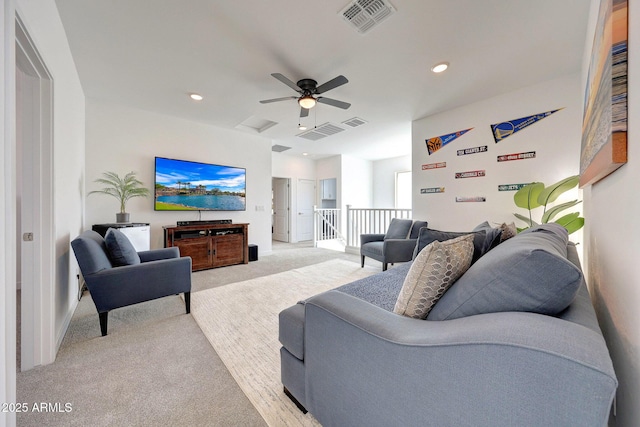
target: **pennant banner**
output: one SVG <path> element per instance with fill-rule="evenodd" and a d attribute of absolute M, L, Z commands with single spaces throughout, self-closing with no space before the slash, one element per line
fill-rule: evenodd
<path fill-rule="evenodd" d="M 491 127 L 495 142 L 497 143 L 519 131 L 543 119 L 560 110 L 560 109 L 553 110 L 538 114 L 491 125 Z"/>
<path fill-rule="evenodd" d="M 468 128 L 470 129 L 463 130 L 449 134 L 431 138 L 426 140 L 426 144 L 428 149 L 428 154 L 430 155 L 437 151 L 445 145 L 468 132 L 474 128 Z"/>

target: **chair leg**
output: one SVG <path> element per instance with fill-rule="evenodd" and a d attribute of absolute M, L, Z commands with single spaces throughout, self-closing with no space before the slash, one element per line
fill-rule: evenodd
<path fill-rule="evenodd" d="M 387 263 L 383 263 L 382 270 L 383 271 L 387 271 L 387 265 L 388 267 Z"/>
<path fill-rule="evenodd" d="M 190 292 L 185 292 L 184 295 L 186 309 L 186 313 L 189 314 L 190 312 Z"/>
<path fill-rule="evenodd" d="M 291 393 L 285 386 L 284 388 L 284 392 L 287 397 L 292 401 L 303 414 L 307 414 L 308 411 L 306 409 Z"/>
<path fill-rule="evenodd" d="M 101 332 L 102 336 L 106 336 L 107 334 L 108 314 L 108 312 L 102 312 L 104 313 L 99 313 L 99 317 Z"/>
<path fill-rule="evenodd" d="M 365 257 L 363 254 L 361 257 L 361 268 L 363 268 L 365 263 Z"/>

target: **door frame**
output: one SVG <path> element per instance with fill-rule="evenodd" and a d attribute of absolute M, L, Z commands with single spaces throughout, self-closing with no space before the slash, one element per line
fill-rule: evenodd
<path fill-rule="evenodd" d="M 31 182 L 34 188 L 28 200 L 22 200 L 22 211 L 27 209 L 34 213 L 31 221 L 33 240 L 27 244 L 32 245 L 32 260 L 21 259 L 22 270 L 30 269 L 31 283 L 22 282 L 21 303 L 21 370 L 25 370 L 54 361 L 58 342 L 55 336 L 55 279 L 55 239 L 53 185 L 54 178 L 53 157 L 53 79 L 21 20 L 16 14 L 15 25 L 16 73 L 18 69 L 34 78 L 32 88 L 37 95 L 33 97 L 30 117 L 24 117 L 16 110 L 16 130 L 21 125 L 23 120 L 28 120 L 35 138 L 30 141 L 20 141 L 16 140 L 16 144 L 31 144 L 26 151 L 31 153 L 30 158 L 24 158 L 22 164 L 17 166 L 16 175 L 22 173 L 22 169 L 29 167 L 33 172 Z M 21 247 L 24 242 L 20 238 L 15 245 Z M 14 200 L 14 210 L 17 209 L 17 200 Z M 14 189 L 17 195 L 18 188 L 15 182 Z M 19 230 L 21 237 L 24 230 Z"/>

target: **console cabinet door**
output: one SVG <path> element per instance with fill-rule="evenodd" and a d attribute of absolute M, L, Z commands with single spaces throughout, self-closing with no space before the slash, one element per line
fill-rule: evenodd
<path fill-rule="evenodd" d="M 192 258 L 192 271 L 211 268 L 212 264 L 212 258 L 213 254 L 212 247 L 211 238 L 207 237 L 203 238 L 199 238 L 185 239 L 175 242 L 175 246 L 178 246 L 180 251 L 180 256 L 188 256 Z"/>
<path fill-rule="evenodd" d="M 213 267 L 237 264 L 244 262 L 244 234 L 227 234 L 229 235 L 214 236 L 212 239 L 214 252 L 213 263 Z"/>

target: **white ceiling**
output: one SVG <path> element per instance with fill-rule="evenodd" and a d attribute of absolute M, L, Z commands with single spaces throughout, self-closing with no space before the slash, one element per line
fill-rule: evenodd
<path fill-rule="evenodd" d="M 583 0 L 389 0 L 397 12 L 364 35 L 349 26 L 339 13 L 349 2 L 345 0 L 217 0 L 56 0 L 86 97 L 233 129 L 247 119 L 273 121 L 278 123 L 260 134 L 276 144 L 293 147 L 284 154 L 308 153 L 315 158 L 341 153 L 373 160 L 410 154 L 410 121 L 519 88 L 580 71 L 590 2 Z M 278 72 L 295 81 L 309 77 L 321 84 L 341 74 L 350 82 L 325 94 L 329 97 L 353 104 L 347 111 L 319 103 L 303 121 L 308 125 L 337 124 L 357 116 L 369 123 L 314 142 L 297 137 L 300 108 L 294 100 L 261 105 L 258 100 L 297 95 L 294 91 L 269 75 Z M 438 76 L 429 69 L 440 60 L 451 63 L 449 70 Z M 190 92 L 202 93 L 204 100 L 197 103 L 188 98 Z"/>

